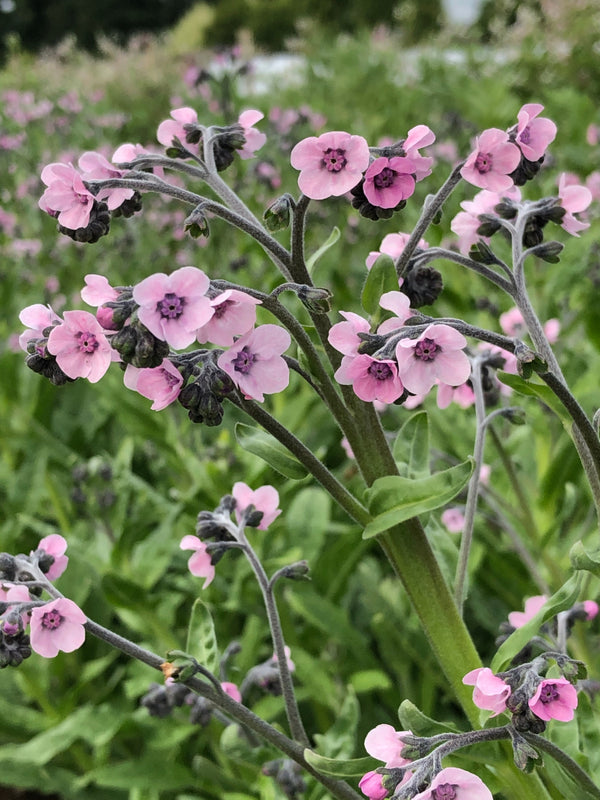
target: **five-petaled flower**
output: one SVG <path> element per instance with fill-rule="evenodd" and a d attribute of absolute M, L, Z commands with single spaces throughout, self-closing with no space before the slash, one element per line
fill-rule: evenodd
<path fill-rule="evenodd" d="M 64 312 L 64 322 L 52 328 L 48 337 L 47 349 L 51 354 L 55 355 L 57 364 L 68 377 L 75 379 L 80 377 L 85 378 L 94 383 L 101 379 L 110 365 L 112 357 L 110 344 L 101 326 L 95 317 L 90 312 L 73 310 Z"/>
<path fill-rule="evenodd" d="M 359 354 L 354 357 L 345 357 L 342 364 L 335 374 L 336 380 L 343 385 L 351 384 L 354 392 L 362 401 L 370 402 L 377 400 L 389 404 L 400 398 L 404 391 L 404 387 L 398 375 L 397 367 L 393 360 L 376 359 L 366 354 Z"/>
<path fill-rule="evenodd" d="M 493 674 L 492 670 L 486 667 L 473 670 L 466 674 L 463 679 L 463 684 L 473 686 L 473 701 L 476 706 L 481 709 L 488 710 L 493 712 L 491 716 L 495 716 L 506 710 L 506 701 L 511 693 L 511 687 L 500 678 Z"/>
<path fill-rule="evenodd" d="M 243 520 L 245 510 L 252 506 L 257 511 L 263 514 L 262 518 L 258 526 L 258 530 L 266 530 L 271 523 L 281 514 L 281 509 L 278 508 L 279 500 L 279 495 L 277 491 L 273 486 L 269 485 L 262 486 L 255 490 L 253 490 L 246 484 L 242 482 L 236 482 L 233 487 L 232 495 L 236 501 L 235 514 L 238 524 Z"/>
<path fill-rule="evenodd" d="M 556 719 L 560 721 L 570 721 L 574 716 L 574 711 L 578 704 L 577 690 L 564 676 L 552 679 L 545 679 L 540 682 L 534 695 L 529 699 L 528 704 L 531 710 L 536 716 L 545 721 Z"/>
<path fill-rule="evenodd" d="M 193 109 L 189 107 L 183 107 L 171 110 L 170 114 L 172 119 L 162 121 L 157 130 L 157 140 L 167 148 L 175 145 L 176 138 L 187 149 L 194 153 L 198 153 L 198 147 L 197 143 L 191 143 L 188 138 L 190 133 L 198 124 L 198 119 L 197 112 Z"/>
<path fill-rule="evenodd" d="M 209 279 L 202 270 L 192 266 L 186 266 L 174 271 L 171 275 L 156 273 L 143 280 L 133 288 L 133 298 L 139 305 L 138 318 L 154 336 L 166 342 L 175 349 L 181 349 L 190 345 L 196 339 L 196 330 L 207 323 L 215 313 L 206 294 L 210 284 Z"/>
<path fill-rule="evenodd" d="M 95 200 L 94 196 L 85 186 L 82 177 L 72 164 L 53 163 L 42 169 L 41 178 L 47 187 L 39 201 L 38 205 L 44 211 L 51 215 L 56 217 L 59 224 L 70 230 L 76 230 L 87 226 L 90 220 L 90 216 Z"/>
<path fill-rule="evenodd" d="M 291 345 L 291 337 L 285 329 L 273 324 L 265 324 L 240 337 L 233 346 L 219 356 L 217 363 L 220 368 L 229 375 L 247 399 L 255 399 L 262 402 L 265 394 L 277 393 L 286 388 L 289 382 L 289 368 L 282 354 Z"/>
<path fill-rule="evenodd" d="M 568 175 L 564 173 L 559 177 L 558 190 L 559 204 L 566 212 L 562 220 L 561 225 L 567 232 L 575 236 L 579 236 L 579 232 L 589 227 L 589 223 L 580 221 L 574 215 L 586 210 L 592 201 L 592 192 L 585 186 L 572 183 Z"/>
<path fill-rule="evenodd" d="M 45 573 L 48 580 L 52 581 L 61 576 L 67 567 L 69 559 L 65 554 L 67 547 L 67 542 L 65 538 L 59 534 L 50 534 L 40 540 L 37 550 L 41 550 L 53 559 L 52 563 Z"/>
<path fill-rule="evenodd" d="M 253 328 L 256 320 L 256 306 L 262 302 L 244 292 L 230 288 L 210 300 L 210 304 L 214 311 L 213 315 L 210 320 L 196 331 L 196 338 L 198 342 L 203 343 L 208 341 L 214 344 L 222 346 L 231 346 L 234 342 L 234 336 L 245 334 Z"/>
<path fill-rule="evenodd" d="M 153 401 L 151 410 L 162 410 L 177 399 L 183 384 L 183 377 L 177 368 L 173 365 L 169 359 L 164 359 L 159 366 L 152 368 L 137 368 L 128 363 L 124 377 L 124 383 L 126 387 Z"/>
<path fill-rule="evenodd" d="M 530 161 L 537 161 L 543 157 L 548 146 L 555 138 L 557 131 L 557 126 L 551 119 L 538 117 L 543 109 L 544 105 L 532 103 L 523 105 L 517 115 L 518 122 L 516 131 L 515 140 L 524 157 Z"/>
<path fill-rule="evenodd" d="M 84 624 L 87 620 L 86 615 L 72 600 L 65 598 L 60 598 L 32 609 L 31 613 L 30 632 L 31 647 L 35 652 L 44 657 L 51 658 L 56 656 L 59 651 L 71 652 L 81 647 L 85 638 Z"/>
<path fill-rule="evenodd" d="M 265 143 L 267 138 L 265 134 L 253 127 L 255 123 L 264 118 L 264 114 L 260 111 L 251 109 L 244 111 L 239 115 L 238 122 L 244 129 L 245 144 L 238 151 L 240 158 L 245 159 L 252 158 L 255 154 Z"/>
<path fill-rule="evenodd" d="M 374 160 L 366 170 L 363 190 L 367 199 L 372 205 L 384 208 L 394 208 L 402 201 L 407 199 L 415 192 L 415 180 L 412 174 L 414 169 L 412 161 L 408 158 L 402 157 L 395 157 L 391 158 L 381 157 Z"/>
<path fill-rule="evenodd" d="M 440 771 L 435 777 L 428 788 L 414 796 L 412 800 L 493 800 L 492 794 L 480 778 L 465 770 L 454 767 L 448 767 Z"/>
<path fill-rule="evenodd" d="M 299 189 L 309 198 L 321 200 L 331 196 L 341 196 L 358 184 L 369 164 L 369 150 L 367 142 L 363 137 L 340 131 L 323 133 L 320 137 L 309 137 L 296 144 L 291 153 L 291 165 L 301 171 L 298 180 Z"/>
<path fill-rule="evenodd" d="M 504 191 L 513 185 L 513 179 L 508 175 L 515 170 L 520 162 L 521 154 L 519 148 L 510 142 L 508 133 L 499 129 L 491 128 L 483 132 L 476 141 L 475 148 L 466 161 L 460 172 L 463 178 L 468 182 L 478 187 L 496 192 Z"/>
<path fill-rule="evenodd" d="M 437 381 L 452 386 L 457 386 L 465 382 L 470 376 L 470 362 L 463 349 L 466 345 L 465 337 L 449 325 L 433 323 L 426 328 L 417 339 L 402 338 L 395 349 L 399 375 L 406 389 L 415 394 L 427 393 Z"/>

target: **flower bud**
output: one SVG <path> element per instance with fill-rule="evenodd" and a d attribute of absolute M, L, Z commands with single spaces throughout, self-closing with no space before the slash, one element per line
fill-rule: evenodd
<path fill-rule="evenodd" d="M 16 573 L 16 563 L 14 558 L 11 554 L 4 552 L 0 552 L 0 580 L 14 581 Z"/>
<path fill-rule="evenodd" d="M 297 296 L 306 307 L 313 313 L 326 313 L 331 310 L 330 299 L 332 295 L 330 291 L 324 288 L 319 288 L 302 285 L 297 289 Z"/>
<path fill-rule="evenodd" d="M 290 224 L 292 208 L 292 198 L 288 193 L 273 202 L 266 210 L 263 215 L 265 226 L 270 232 L 276 232 L 287 228 Z"/>
<path fill-rule="evenodd" d="M 208 220 L 200 205 L 198 205 L 184 221 L 184 231 L 189 232 L 193 239 L 203 237 L 208 238 L 210 234 L 210 230 Z"/>
<path fill-rule="evenodd" d="M 73 239 L 74 241 L 87 243 L 91 244 L 96 242 L 103 236 L 109 232 L 110 222 L 110 214 L 106 203 L 94 200 L 89 219 L 88 225 L 74 230 L 58 225 L 58 231 Z"/>
<path fill-rule="evenodd" d="M 410 306 L 415 309 L 427 305 L 432 305 L 442 292 L 443 288 L 443 281 L 441 273 L 437 270 L 431 267 L 411 267 L 406 273 L 401 291 L 408 296 L 410 300 Z"/>

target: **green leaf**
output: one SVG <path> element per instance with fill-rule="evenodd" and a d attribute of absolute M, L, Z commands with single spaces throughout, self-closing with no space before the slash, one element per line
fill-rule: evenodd
<path fill-rule="evenodd" d="M 114 763 L 94 769 L 87 773 L 86 780 L 90 783 L 95 783 L 101 786 L 127 790 L 133 786 L 139 789 L 167 791 L 190 788 L 196 785 L 197 778 L 192 771 L 171 759 L 168 765 L 154 753 L 148 753 L 142 757 L 118 763 Z"/>
<path fill-rule="evenodd" d="M 362 775 L 381 766 L 381 762 L 369 756 L 353 759 L 335 759 L 322 756 L 309 749 L 304 749 L 304 756 L 307 762 L 320 773 L 326 775 L 334 777 L 348 778 Z"/>
<path fill-rule="evenodd" d="M 398 465 L 406 465 L 406 476 L 413 478 L 425 477 L 430 474 L 429 465 L 430 452 L 429 445 L 429 430 L 428 415 L 426 411 L 422 410 L 408 418 L 399 431 L 393 446 L 393 456 Z"/>
<path fill-rule="evenodd" d="M 425 715 L 415 704 L 408 700 L 404 700 L 398 710 L 398 716 L 403 729 L 411 731 L 414 736 L 428 737 L 447 732 L 458 732 L 457 727 L 453 724 L 440 722 Z"/>
<path fill-rule="evenodd" d="M 285 477 L 295 480 L 299 480 L 305 477 L 308 473 L 304 466 L 294 457 L 270 434 L 243 423 L 235 423 L 235 435 L 239 445 L 245 450 L 259 457 Z"/>
<path fill-rule="evenodd" d="M 388 476 L 377 479 L 365 494 L 369 510 L 374 518 L 366 527 L 363 535 L 365 539 L 373 537 L 406 520 L 444 505 L 457 495 L 469 481 L 473 468 L 473 460 L 470 458 L 465 462 L 425 478 L 414 479 L 398 476 Z"/>
<path fill-rule="evenodd" d="M 351 687 L 348 687 L 348 691 L 334 723 L 325 734 L 315 734 L 314 738 L 319 750 L 331 759 L 348 758 L 354 749 L 355 733 L 358 724 L 360 712 L 358 702 L 355 694 Z"/>
<path fill-rule="evenodd" d="M 522 395 L 535 397 L 540 400 L 553 411 L 554 411 L 564 424 L 569 430 L 572 423 L 572 420 L 565 408 L 549 387 L 545 384 L 530 380 L 525 380 L 519 376 L 501 371 L 496 374 L 501 382 Z"/>
<path fill-rule="evenodd" d="M 386 673 L 379 669 L 369 669 L 355 672 L 350 676 L 350 682 L 354 690 L 357 694 L 371 692 L 375 690 L 386 690 L 392 688 L 392 683 L 390 678 Z"/>
<path fill-rule="evenodd" d="M 285 519 L 292 542 L 302 542 L 301 554 L 303 558 L 314 564 L 324 544 L 329 527 L 331 516 L 331 498 L 323 489 L 315 487 L 307 487 L 300 490 L 296 495 L 286 511 Z"/>
<path fill-rule="evenodd" d="M 490 667 L 494 673 L 500 672 L 509 665 L 516 654 L 520 652 L 537 633 L 542 624 L 560 612 L 569 608 L 576 602 L 580 589 L 580 576 L 576 573 L 570 577 L 564 585 L 553 595 L 536 615 L 524 625 L 513 632 L 502 644 L 496 653 Z"/>
<path fill-rule="evenodd" d="M 362 306 L 366 313 L 372 315 L 380 310 L 379 303 L 381 297 L 386 291 L 399 291 L 399 283 L 393 260 L 387 256 L 383 255 L 378 258 L 371 268 L 369 272 L 362 291 L 361 300 Z"/>
<path fill-rule="evenodd" d="M 313 269 L 317 262 L 327 250 L 328 250 L 340 239 L 340 230 L 338 227 L 334 227 L 329 237 L 306 262 L 307 269 L 309 273 L 312 273 Z"/>
<path fill-rule="evenodd" d="M 582 542 L 578 541 L 571 549 L 569 553 L 572 565 L 577 570 L 585 570 L 590 572 L 600 578 L 600 549 L 597 549 L 590 553 L 584 546 Z"/>
<path fill-rule="evenodd" d="M 195 657 L 198 662 L 212 673 L 216 674 L 219 664 L 219 657 L 214 625 L 210 611 L 204 602 L 198 598 L 194 603 L 189 621 L 186 648 L 186 652 Z"/>

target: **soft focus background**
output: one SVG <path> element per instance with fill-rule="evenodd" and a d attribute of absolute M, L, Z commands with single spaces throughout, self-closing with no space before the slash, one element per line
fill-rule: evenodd
<path fill-rule="evenodd" d="M 288 152 L 299 139 L 331 129 L 363 134 L 372 145 L 400 138 L 422 122 L 436 131 L 436 166 L 400 215 L 378 224 L 359 217 L 344 198 L 311 205 L 308 248 L 314 251 L 337 225 L 343 234 L 317 265 L 315 281 L 333 289 L 335 309 L 358 311 L 366 257 L 389 232 L 410 231 L 427 193 L 436 191 L 479 129 L 511 126 L 522 103 L 541 102 L 560 130 L 539 178 L 524 189 L 529 198 L 553 195 L 560 172 L 574 172 L 594 193 L 589 229 L 577 240 L 556 227 L 547 234 L 567 244 L 559 265 L 531 261 L 527 271 L 541 319 L 559 318 L 562 332 L 555 349 L 575 392 L 589 413 L 598 406 L 600 249 L 599 240 L 600 9 L 597 0 L 474 3 L 466 4 L 346 0 L 256 0 L 115 2 L 0 0 L 0 449 L 0 550 L 28 553 L 44 535 L 59 532 L 69 541 L 70 567 L 57 585 L 92 617 L 159 653 L 185 645 L 186 620 L 199 588 L 177 546 L 201 509 L 213 509 L 236 480 L 277 486 L 284 514 L 268 530 L 252 536 L 269 572 L 302 557 L 310 561 L 312 582 L 279 587 L 284 628 L 295 661 L 300 702 L 309 731 L 328 732 L 319 744 L 327 755 L 362 756 L 364 734 L 377 723 L 397 724 L 396 708 L 405 697 L 436 718 L 461 720 L 406 599 L 375 546 L 310 481 L 289 481 L 237 446 L 232 425 L 242 418 L 230 407 L 221 428 L 192 425 L 179 405 L 151 413 L 149 402 L 125 389 L 117 368 L 95 386 L 83 381 L 58 389 L 26 369 L 18 343 L 20 309 L 33 302 L 48 302 L 57 312 L 82 306 L 79 294 L 86 273 L 104 273 L 113 285 L 136 282 L 150 273 L 193 263 L 208 274 L 267 290 L 279 281 L 260 248 L 214 220 L 209 240 L 192 240 L 183 233 L 184 208 L 146 195 L 142 215 L 112 221 L 110 234 L 92 246 L 57 235 L 55 222 L 38 209 L 41 168 L 52 161 L 72 161 L 91 148 L 109 155 L 124 141 L 156 146 L 155 130 L 173 107 L 192 105 L 203 123 L 232 123 L 246 107 L 263 110 L 268 141 L 254 161 L 236 163 L 224 174 L 258 215 L 284 191 L 298 191 Z M 38 656 L 0 674 L 0 790 L 1 798 L 51 796 L 68 800 L 278 800 L 285 795 L 259 768 L 277 754 L 266 747 L 256 754 L 217 719 L 204 728 L 189 724 L 186 708 L 165 719 L 154 719 L 138 704 L 155 676 L 89 637 L 82 650 L 48 661 Z M 593 543 L 594 515 L 575 452 L 557 419 L 534 399 L 511 397 L 528 411 L 526 427 L 499 422 L 485 452 L 492 473 L 478 516 L 466 616 L 484 661 L 491 658 L 499 624 L 541 590 L 513 546 L 515 530 L 553 592 L 569 575 L 568 549 L 579 539 Z M 246 565 L 232 552 L 219 563 L 215 582 L 201 595 L 213 611 L 220 648 L 239 640 L 242 649 L 229 665 L 228 679 L 240 684 L 249 668 L 272 654 L 259 594 Z M 269 398 L 270 409 L 304 439 L 349 486 L 356 476 L 335 429 L 310 392 L 295 379 L 289 392 Z M 496 331 L 510 301 L 480 279 L 444 262 L 445 290 L 433 314 L 459 316 Z M 428 399 L 434 468 L 465 459 L 473 447 L 474 413 L 454 405 L 442 412 Z M 575 757 L 581 741 L 600 759 L 599 733 L 582 697 L 583 714 L 555 733 Z M 599 678 L 598 622 L 574 630 L 574 651 Z M 452 574 L 458 545 L 435 512 L 426 524 L 447 573 Z M 476 190 L 464 185 L 452 197 L 441 223 L 426 236 L 430 244 L 451 243 L 450 219 Z M 257 692 L 248 701 L 257 714 L 284 725 L 281 700 Z M 412 413 L 394 405 L 382 415 L 385 428 L 394 433 Z M 597 582 L 589 580 L 581 598 L 596 598 Z M 318 800 L 323 793 L 310 782 L 306 798 Z"/>

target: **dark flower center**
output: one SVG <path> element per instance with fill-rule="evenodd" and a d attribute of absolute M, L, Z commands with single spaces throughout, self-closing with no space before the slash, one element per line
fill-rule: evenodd
<path fill-rule="evenodd" d="M 345 150 L 338 148 L 327 148 L 323 154 L 322 164 L 329 172 L 339 172 L 346 166 L 347 162 L 345 155 Z"/>
<path fill-rule="evenodd" d="M 99 344 L 97 340 L 95 335 L 89 332 L 80 331 L 77 335 L 79 349 L 83 352 L 88 353 L 92 353 L 98 348 Z"/>
<path fill-rule="evenodd" d="M 393 186 L 397 173 L 389 167 L 385 167 L 379 174 L 375 176 L 373 180 L 374 184 L 377 189 L 384 189 Z"/>
<path fill-rule="evenodd" d="M 182 315 L 185 303 L 184 298 L 179 297 L 173 293 L 166 293 L 161 301 L 157 302 L 157 310 L 161 315 L 163 317 L 170 319 L 177 319 Z"/>
<path fill-rule="evenodd" d="M 257 356 L 253 354 L 249 351 L 248 347 L 244 347 L 232 362 L 235 370 L 245 375 L 250 372 L 253 364 L 257 359 Z"/>
<path fill-rule="evenodd" d="M 457 796 L 456 789 L 458 785 L 453 785 L 446 783 L 447 784 L 442 784 L 434 789 L 431 796 L 433 800 L 456 800 Z"/>
<path fill-rule="evenodd" d="M 392 370 L 388 364 L 381 362 L 375 361 L 369 366 L 368 371 L 369 375 L 377 380 L 382 381 L 388 380 L 389 378 L 393 376 Z"/>
<path fill-rule="evenodd" d="M 441 346 L 436 343 L 433 339 L 425 338 L 415 344 L 414 357 L 424 361 L 433 361 L 438 353 L 442 350 Z"/>
<path fill-rule="evenodd" d="M 557 688 L 556 684 L 547 684 L 543 686 L 540 695 L 540 701 L 544 704 L 560 700 L 560 695 Z"/>
<path fill-rule="evenodd" d="M 226 300 L 214 307 L 214 317 L 219 320 L 226 312 L 228 308 L 235 304 L 235 301 L 231 300 Z"/>
<path fill-rule="evenodd" d="M 169 388 L 172 388 L 179 384 L 178 377 L 162 367 L 162 375 L 165 381 Z"/>
<path fill-rule="evenodd" d="M 493 159 L 491 153 L 485 153 L 479 152 L 475 160 L 475 168 L 479 173 L 483 174 L 488 173 L 492 169 L 493 165 Z"/>
<path fill-rule="evenodd" d="M 531 136 L 530 127 L 526 126 L 519 136 L 519 141 L 526 145 L 529 144 Z"/>
<path fill-rule="evenodd" d="M 46 612 L 42 615 L 41 622 L 42 627 L 49 630 L 53 630 L 57 629 L 62 624 L 63 618 L 61 614 L 56 610 L 53 610 Z"/>

